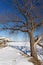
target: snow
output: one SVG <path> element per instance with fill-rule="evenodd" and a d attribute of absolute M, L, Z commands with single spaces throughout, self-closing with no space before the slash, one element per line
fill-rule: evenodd
<path fill-rule="evenodd" d="M 0 49 L 0 65 L 35 65 L 33 63 L 28 61 L 26 57 L 25 59 L 20 53 L 20 51 L 14 48 L 12 48 L 8 46 L 7 47 L 1 48 Z"/>
<path fill-rule="evenodd" d="M 43 61 L 43 48 L 37 48 L 37 52 L 39 60 Z"/>
<path fill-rule="evenodd" d="M 30 43 L 28 42 L 9 42 L 8 45 L 19 46 L 30 46 Z"/>
<path fill-rule="evenodd" d="M 23 43 L 21 43 L 21 44 L 20 43 L 18 44 L 18 43 L 8 43 L 8 46 L 3 48 L 0 48 L 0 65 L 35 65 L 31 62 L 28 61 L 28 59 L 30 59 L 30 57 L 28 58 L 23 57 L 20 53 L 21 51 L 18 50 L 12 47 L 9 47 L 9 45 L 12 45 L 12 46 L 18 46 L 19 45 L 19 47 L 23 45 Z M 39 47 L 37 47 L 38 50 L 37 51 L 38 51 L 37 54 L 38 54 L 38 58 L 41 60 L 43 59 L 43 54 L 39 56 L 39 53 L 43 53 L 43 51 L 39 50 L 42 48 L 39 49 Z M 25 48 L 21 50 L 25 51 Z M 28 55 L 31 53 L 28 53 Z M 26 49 L 28 49 L 27 47 Z M 24 45 L 25 45 L 25 42 Z M 20 44 L 20 45 L 19 44 Z M 27 46 L 27 45 L 26 45 Z M 42 58 L 42 59 L 41 58 Z"/>
<path fill-rule="evenodd" d="M 20 46 L 18 47 L 23 46 L 28 46 L 28 48 L 26 48 L 26 50 L 30 50 L 30 43 L 28 41 L 27 43 L 23 42 L 18 42 L 12 43 L 14 42 L 10 43 L 9 41 L 8 45 L 15 46 Z M 37 53 L 39 60 L 43 61 L 43 49 L 39 46 L 37 44 L 36 49 L 37 47 Z M 24 49 L 23 47 L 22 51 L 25 51 L 25 47 Z M 29 55 L 30 55 L 30 53 L 26 53 Z"/>

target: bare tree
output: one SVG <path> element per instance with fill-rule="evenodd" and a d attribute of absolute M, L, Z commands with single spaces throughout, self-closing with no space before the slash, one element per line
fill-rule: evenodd
<path fill-rule="evenodd" d="M 34 35 L 33 35 L 34 31 L 39 27 L 41 27 L 42 26 L 43 27 L 43 20 L 40 19 L 41 16 L 39 15 L 39 11 L 37 10 L 37 6 L 32 3 L 32 0 L 22 0 L 22 3 L 19 2 L 18 0 L 14 0 L 14 2 L 16 4 L 17 7 L 19 12 L 21 13 L 21 14 L 25 18 L 25 21 L 22 21 L 22 19 L 19 18 L 18 16 L 17 19 L 11 21 L 17 24 L 10 28 L 10 27 L 8 28 L 7 26 L 6 28 L 2 28 L 3 30 L 11 30 L 11 32 L 14 32 L 14 31 L 19 30 L 23 32 L 27 32 L 30 38 L 30 50 L 31 50 L 31 55 L 32 57 L 38 60 L 37 53 L 36 53 L 36 46 L 38 44 L 40 46 L 43 47 L 41 44 L 39 43 L 41 39 L 43 38 L 43 34 L 41 34 L 41 36 L 39 36 L 39 38 L 37 40 L 35 38 Z M 36 21 L 36 19 L 40 19 L 41 21 L 39 21 L 39 23 Z M 21 5 L 23 3 L 23 5 Z M 38 11 L 37 13 L 36 11 Z M 36 21 L 36 22 L 35 21 Z M 0 29 L 1 29 L 1 28 Z"/>

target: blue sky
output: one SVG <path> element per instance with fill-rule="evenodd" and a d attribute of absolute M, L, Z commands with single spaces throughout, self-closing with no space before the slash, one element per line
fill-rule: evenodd
<path fill-rule="evenodd" d="M 16 8 L 16 5 L 14 4 L 13 0 L 0 0 L 0 20 L 1 22 L 0 22 L 0 27 L 2 27 L 2 23 L 4 25 L 4 21 L 5 23 L 7 22 L 5 20 L 9 19 L 8 20 L 14 19 L 15 17 L 14 16 L 15 16 L 15 14 L 21 18 L 22 18 L 23 21 L 25 20 L 24 17 L 19 13 L 18 9 Z M 8 37 L 11 38 L 12 40 L 14 39 L 14 40 L 20 40 L 20 41 L 26 39 L 24 38 L 25 37 L 25 34 L 20 32 L 17 35 L 16 34 L 12 34 L 12 35 L 8 33 L 8 31 L 0 31 L 0 36 Z M 42 20 L 43 19 L 43 9 L 41 7 L 39 7 L 40 5 L 43 5 L 43 0 L 40 0 L 39 2 L 36 2 L 36 0 L 33 0 L 33 3 L 38 6 L 37 9 L 40 9 L 36 11 L 39 11 Z M 43 29 L 40 28 L 40 29 L 37 30 L 37 32 L 34 33 L 35 35 L 38 35 L 36 33 L 41 34 L 43 32 Z M 11 22 L 9 23 L 10 26 L 12 25 L 13 26 L 13 24 Z M 27 40 L 28 40 L 28 37 Z M 26 34 L 28 36 L 28 35 Z M 21 1 L 21 0 L 20 0 Z M 21 2 L 20 2 L 21 3 Z M 38 22 L 38 21 L 37 22 Z"/>

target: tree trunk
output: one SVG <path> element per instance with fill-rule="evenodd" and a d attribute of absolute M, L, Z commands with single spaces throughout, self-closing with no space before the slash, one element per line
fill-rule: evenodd
<path fill-rule="evenodd" d="M 30 35 L 30 45 L 31 55 L 34 59 L 38 59 L 36 50 L 36 46 L 34 46 L 35 41 L 32 33 Z"/>

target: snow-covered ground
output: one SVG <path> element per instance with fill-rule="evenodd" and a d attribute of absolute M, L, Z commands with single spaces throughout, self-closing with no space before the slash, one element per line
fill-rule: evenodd
<path fill-rule="evenodd" d="M 14 43 L 8 43 L 8 46 L 3 48 L 0 48 L 0 65 L 35 65 L 31 62 L 28 61 L 28 59 L 30 59 L 31 57 L 28 58 L 25 57 L 25 58 L 20 54 L 21 51 L 17 49 L 15 49 L 14 47 L 10 47 L 9 45 L 11 45 L 11 46 L 15 46 L 15 44 Z M 38 47 L 38 52 L 37 53 L 38 53 L 38 56 L 41 61 L 43 59 L 43 51 L 41 51 L 40 49 L 42 48 L 39 49 L 39 47 Z M 39 56 L 39 53 L 42 53 L 42 55 Z M 23 45 L 23 43 L 20 44 L 19 42 L 20 46 Z M 25 49 L 21 49 L 25 51 Z M 24 43 L 25 46 L 25 43 Z M 16 45 L 17 46 L 18 44 Z M 27 46 L 27 45 L 26 45 Z M 39 50 L 40 50 L 40 51 Z M 29 54 L 30 54 L 30 53 Z"/>
<path fill-rule="evenodd" d="M 29 50 L 30 53 L 30 43 L 29 42 L 25 43 L 27 42 L 14 42 L 16 43 L 11 42 L 11 44 L 9 41 L 8 45 L 10 45 L 14 47 L 15 46 L 19 46 L 19 48 L 21 48 L 20 46 L 27 46 L 27 48 L 23 48 L 22 47 L 21 51 L 25 51 L 26 52 L 26 50 Z M 37 50 L 38 58 L 43 61 L 43 49 L 39 46 L 37 44 L 37 48 L 36 46 Z M 29 54 L 30 55 L 28 52 L 26 53 Z"/>
<path fill-rule="evenodd" d="M 9 42 L 8 45 L 19 46 L 30 46 L 30 43 L 28 42 Z"/>
<path fill-rule="evenodd" d="M 9 42 L 8 45 L 10 45 L 14 47 L 15 46 L 19 46 L 19 49 L 21 45 L 22 46 L 27 46 L 27 48 L 25 48 L 21 49 L 21 51 L 25 51 L 26 52 L 26 50 L 29 50 L 30 53 L 30 43 L 29 42 L 25 43 L 27 42 L 14 42 L 16 43 L 12 42 Z M 38 57 L 42 62 L 43 60 L 43 49 L 39 46 L 37 44 L 37 48 L 36 46 L 37 50 Z M 30 54 L 27 52 L 27 53 L 29 56 Z"/>
<path fill-rule="evenodd" d="M 34 65 L 34 64 L 28 61 L 27 58 L 25 58 L 19 53 L 20 51 L 14 48 L 12 48 L 8 46 L 7 47 L 1 48 L 0 49 L 0 65 Z"/>

